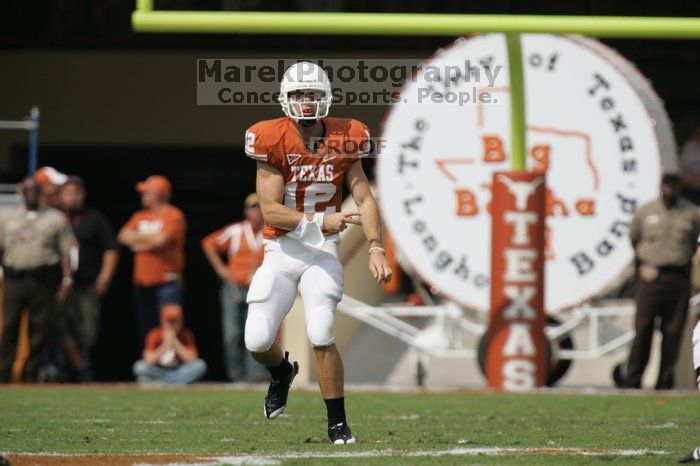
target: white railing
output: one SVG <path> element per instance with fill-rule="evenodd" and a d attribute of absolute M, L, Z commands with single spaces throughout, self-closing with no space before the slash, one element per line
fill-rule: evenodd
<path fill-rule="evenodd" d="M 451 301 L 441 305 L 421 306 L 391 305 L 371 306 L 345 294 L 338 306 L 339 310 L 405 343 L 414 349 L 432 356 L 447 358 L 474 358 L 478 356 L 478 341 L 487 329 L 486 316 L 480 313 L 470 313 Z M 627 347 L 634 337 L 633 320 L 636 309 L 633 300 L 616 300 L 583 305 L 557 314 L 555 318 L 560 321 L 560 325 L 548 325 L 545 332 L 550 341 L 560 340 L 576 333 L 586 334 L 584 349 L 561 349 L 552 344 L 552 356 L 559 359 L 574 360 L 588 360 L 600 358 L 610 353 Z M 464 348 L 462 332 L 467 332 L 477 337 L 475 348 Z M 407 322 L 405 318 L 427 318 L 434 319 L 431 325 L 420 327 Z M 700 294 L 691 297 L 688 313 L 693 314 L 700 312 Z M 629 322 L 620 334 L 603 331 L 612 327 L 620 328 L 620 318 L 627 318 Z"/>

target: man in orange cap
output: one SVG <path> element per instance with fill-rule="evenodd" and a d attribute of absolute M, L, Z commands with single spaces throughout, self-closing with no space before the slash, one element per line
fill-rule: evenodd
<path fill-rule="evenodd" d="M 133 371 L 139 382 L 156 382 L 174 385 L 182 385 L 194 382 L 203 376 L 207 369 L 207 365 L 203 360 L 198 358 L 198 354 L 193 333 L 188 329 L 184 327 L 184 317 L 182 308 L 179 304 L 169 303 L 163 306 L 160 311 L 160 326 L 149 331 L 141 360 L 137 361 L 133 367 Z"/>
<path fill-rule="evenodd" d="M 142 343 L 149 330 L 158 325 L 159 310 L 165 303 L 182 303 L 181 278 L 184 266 L 184 247 L 186 231 L 186 221 L 183 212 L 169 203 L 171 195 L 171 184 L 164 176 L 154 175 L 136 184 L 136 190 L 140 193 L 143 209 L 136 212 L 119 232 L 119 241 L 134 252 L 134 269 L 133 278 L 135 286 L 135 308 L 140 340 Z"/>

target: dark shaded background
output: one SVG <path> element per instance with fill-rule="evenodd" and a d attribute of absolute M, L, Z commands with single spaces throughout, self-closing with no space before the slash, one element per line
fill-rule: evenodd
<path fill-rule="evenodd" d="M 196 333 L 201 354 L 210 365 L 209 380 L 223 380 L 217 279 L 200 251 L 199 240 L 206 234 L 238 218 L 243 198 L 254 189 L 253 164 L 243 157 L 241 147 L 202 148 L 198 147 L 60 146 L 40 145 L 40 165 L 55 166 L 68 173 L 80 175 L 87 180 L 90 204 L 104 211 L 117 230 L 140 205 L 133 182 L 156 172 L 168 176 L 175 186 L 173 202 L 185 212 L 188 220 L 188 237 L 186 246 L 185 299 L 188 326 Z M 94 51 L 171 50 L 234 50 L 278 52 L 281 57 L 301 52 L 322 54 L 339 51 L 368 52 L 396 51 L 426 57 L 453 40 L 445 37 L 275 36 L 237 35 L 133 34 L 129 18 L 135 2 L 122 0 L 60 0 L 50 1 L 6 0 L 0 3 L 0 50 Z M 331 11 L 530 14 L 623 15 L 648 16 L 700 16 L 700 1 L 557 1 L 553 0 L 468 2 L 458 1 L 342 1 L 174 0 L 154 2 L 156 9 Z M 700 41 L 662 40 L 603 40 L 633 62 L 649 78 L 664 101 L 674 124 L 678 141 L 683 142 L 699 120 Z M 101 329 L 95 355 L 96 376 L 100 380 L 122 380 L 131 378 L 131 365 L 137 357 L 131 293 L 131 254 L 124 250 L 118 273 L 104 307 Z M 26 143 L 13 144 L 11 163 L 0 171 L 0 182 L 15 182 L 26 174 Z M 0 111 L 4 94 L 22 89 L 0 89 Z M 0 61 L 0 73 L 12 73 Z"/>

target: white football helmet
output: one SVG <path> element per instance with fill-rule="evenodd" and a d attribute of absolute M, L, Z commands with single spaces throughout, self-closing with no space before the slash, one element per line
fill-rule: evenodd
<path fill-rule="evenodd" d="M 279 100 L 285 115 L 300 123 L 313 123 L 317 120 L 328 115 L 332 99 L 332 88 L 328 77 L 325 71 L 313 62 L 303 61 L 291 65 L 285 72 L 281 82 Z M 289 97 L 291 92 L 298 91 L 308 91 L 320 93 L 319 97 L 297 99 Z M 302 109 L 302 105 L 315 105 L 315 113 L 306 115 Z"/>

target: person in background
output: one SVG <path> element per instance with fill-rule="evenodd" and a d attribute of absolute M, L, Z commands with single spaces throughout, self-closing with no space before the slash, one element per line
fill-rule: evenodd
<path fill-rule="evenodd" d="M 700 125 L 697 125 L 690 139 L 688 139 L 682 148 L 679 161 L 683 185 L 682 195 L 696 205 L 700 205 Z"/>
<path fill-rule="evenodd" d="M 78 242 L 78 251 L 77 268 L 74 273 L 74 284 L 73 291 L 64 305 L 59 307 L 56 337 L 59 341 L 58 345 L 67 357 L 73 375 L 79 380 L 90 379 L 90 353 L 96 341 L 99 324 L 101 300 L 108 291 L 118 263 L 118 245 L 114 231 L 104 214 L 85 205 L 86 193 L 84 180 L 76 176 L 69 176 L 61 188 L 61 199 L 64 212 Z"/>
<path fill-rule="evenodd" d="M 224 358 L 229 379 L 235 382 L 247 380 L 253 373 L 253 368 L 263 368 L 254 361 L 245 347 L 243 336 L 248 307 L 246 303 L 248 288 L 253 275 L 262 262 L 263 256 L 263 228 L 264 224 L 257 194 L 248 195 L 244 202 L 244 220 L 229 225 L 208 235 L 202 240 L 201 245 L 208 260 L 222 281 L 220 296 L 224 352 Z M 227 256 L 227 265 L 221 258 L 222 253 Z"/>
<path fill-rule="evenodd" d="M 639 282 L 635 298 L 637 306 L 635 321 L 636 334 L 632 344 L 626 370 L 622 370 L 619 384 L 626 388 L 640 388 L 642 376 L 649 359 L 651 343 L 656 320 L 660 320 L 660 327 L 663 337 L 661 348 L 661 362 L 655 389 L 671 389 L 674 385 L 674 367 L 678 356 L 682 333 L 686 319 L 691 287 L 690 281 L 691 261 L 695 252 L 700 228 L 700 219 L 697 206 L 680 197 L 681 177 L 675 173 L 668 173 L 663 176 L 660 197 L 640 207 L 635 214 L 630 229 L 629 236 L 636 255 Z"/>
<path fill-rule="evenodd" d="M 68 178 L 66 174 L 60 172 L 54 168 L 49 166 L 39 168 L 35 173 L 34 176 L 40 187 L 42 200 L 43 205 L 59 209 L 61 209 L 61 201 L 60 190 Z"/>
<path fill-rule="evenodd" d="M 75 244 L 74 237 L 64 215 L 56 209 L 46 207 L 41 200 L 40 186 L 32 176 L 23 180 L 20 186 L 23 204 L 0 212 L 0 248 L 3 252 L 2 261 L 4 273 L 3 331 L 0 340 L 0 383 L 10 383 L 12 367 L 15 358 L 22 312 L 27 308 L 29 315 L 29 340 L 30 352 L 23 369 L 23 381 L 29 383 L 37 382 L 38 371 L 47 347 L 47 330 L 56 299 L 64 303 L 71 292 L 73 281 L 70 260 L 70 250 Z"/>
<path fill-rule="evenodd" d="M 198 354 L 193 333 L 188 329 L 184 327 L 184 317 L 182 307 L 178 304 L 165 304 L 160 311 L 160 326 L 150 331 L 147 335 L 141 360 L 136 361 L 133 367 L 134 374 L 140 383 L 147 383 L 152 382 L 175 385 L 182 385 L 194 382 L 202 377 L 208 368 L 204 360 L 198 358 Z"/>
<path fill-rule="evenodd" d="M 171 195 L 171 184 L 164 176 L 154 175 L 136 185 L 137 191 L 141 194 L 142 210 L 137 211 L 121 229 L 118 236 L 119 242 L 132 250 L 135 256 L 133 278 L 135 286 L 135 308 L 139 337 L 139 341 L 143 342 L 147 333 L 158 324 L 160 308 L 167 303 L 182 303 L 181 279 L 184 266 L 184 247 L 186 231 L 186 221 L 183 212 L 169 203 Z"/>

